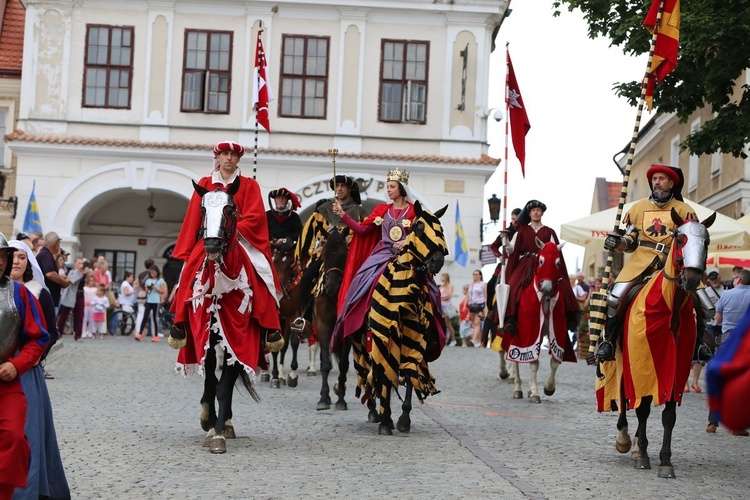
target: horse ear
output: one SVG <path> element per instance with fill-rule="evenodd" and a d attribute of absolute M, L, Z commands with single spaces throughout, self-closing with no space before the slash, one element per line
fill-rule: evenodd
<path fill-rule="evenodd" d="M 194 190 L 198 193 L 201 198 L 207 193 L 208 193 L 208 189 L 205 188 L 199 185 L 194 181 L 191 181 L 194 187 Z"/>
<path fill-rule="evenodd" d="M 541 249 L 544 247 L 544 243 L 537 237 L 535 237 L 535 242 L 538 248 Z"/>
<path fill-rule="evenodd" d="M 423 212 L 423 210 L 420 202 L 418 201 L 420 200 L 416 200 L 413 206 L 414 210 L 415 213 L 417 217 L 421 217 Z"/>
<path fill-rule="evenodd" d="M 676 208 L 672 208 L 671 211 L 671 216 L 672 220 L 678 227 L 683 225 L 684 224 L 684 220 L 678 213 L 675 209 Z"/>
<path fill-rule="evenodd" d="M 444 207 L 440 209 L 436 212 L 434 214 L 438 219 L 442 217 L 445 213 L 448 208 L 448 205 L 445 205 Z"/>
<path fill-rule="evenodd" d="M 562 249 L 565 245 L 567 242 L 568 241 L 564 241 L 558 245 L 557 246 L 558 250 L 562 250 Z"/>
<path fill-rule="evenodd" d="M 716 211 L 714 213 L 701 222 L 701 224 L 702 224 L 707 228 L 711 227 L 714 222 L 715 222 L 717 215 Z"/>
<path fill-rule="evenodd" d="M 240 176 L 238 175 L 232 183 L 226 193 L 233 197 L 238 191 L 240 186 Z"/>

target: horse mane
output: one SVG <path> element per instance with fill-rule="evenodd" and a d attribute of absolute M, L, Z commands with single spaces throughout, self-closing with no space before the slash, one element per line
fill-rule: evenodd
<path fill-rule="evenodd" d="M 344 232 L 336 230 L 329 232 L 327 237 L 326 242 L 323 247 L 321 254 L 323 261 L 329 260 L 334 252 L 342 247 L 346 247 L 346 236 Z"/>

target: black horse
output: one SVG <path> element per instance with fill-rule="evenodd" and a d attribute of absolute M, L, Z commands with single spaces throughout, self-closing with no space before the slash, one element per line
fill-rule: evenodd
<path fill-rule="evenodd" d="M 227 290 L 225 285 L 225 289 L 215 295 L 213 289 L 203 289 L 200 299 L 209 313 L 208 327 L 208 345 L 205 352 L 204 367 L 204 390 L 201 400 L 200 425 L 207 434 L 203 444 L 213 453 L 226 453 L 226 438 L 235 438 L 231 409 L 234 386 L 239 379 L 252 398 L 259 401 L 249 373 L 232 353 L 230 333 L 223 330 L 219 309 L 222 304 L 222 294 L 233 293 L 237 289 Z M 206 255 L 202 265 L 213 274 L 238 280 L 239 270 L 227 268 L 223 258 L 228 249 L 237 245 L 236 223 L 239 216 L 233 197 L 241 186 L 239 176 L 225 192 L 219 189 L 211 191 L 193 182 L 194 189 L 201 197 L 201 207 L 202 219 L 201 234 Z M 185 333 L 173 328 L 168 343 L 174 348 L 185 347 Z"/>

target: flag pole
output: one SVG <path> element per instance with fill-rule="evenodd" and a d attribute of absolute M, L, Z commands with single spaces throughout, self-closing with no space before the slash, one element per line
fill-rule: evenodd
<path fill-rule="evenodd" d="M 506 68 L 505 91 L 505 136 L 504 159 L 503 194 L 503 213 L 502 230 L 507 231 L 507 206 L 508 184 L 508 178 L 509 138 L 509 119 L 510 115 L 509 111 L 510 107 L 509 98 L 509 74 L 510 70 L 509 61 L 509 42 L 506 42 Z M 500 283 L 505 285 L 505 274 L 507 258 L 503 252 L 500 277 Z M 507 232 L 503 235 L 503 244 L 507 243 Z M 500 323 L 502 326 L 503 318 L 500 318 Z"/>
<path fill-rule="evenodd" d="M 614 224 L 613 232 L 617 232 L 620 227 L 623 209 L 627 196 L 630 173 L 634 159 L 634 155 L 639 133 L 641 119 L 646 98 L 648 80 L 651 75 L 651 67 L 662 14 L 664 6 L 664 0 L 660 0 L 659 8 L 656 18 L 655 27 L 652 35 L 646 71 L 641 83 L 641 90 L 633 132 L 628 152 L 627 161 L 623 175 L 622 187 Z M 592 365 L 601 362 L 595 355 L 596 348 L 602 339 L 602 332 L 606 323 L 607 313 L 607 294 L 614 255 L 614 251 L 609 249 L 600 291 L 593 293 L 590 302 L 589 335 L 589 353 L 586 358 L 587 364 Z M 605 338 L 607 332 L 603 332 Z"/>
<path fill-rule="evenodd" d="M 253 179 L 256 179 L 258 158 L 258 148 L 259 128 L 258 115 L 260 111 L 256 102 L 255 109 L 256 112 L 255 117 L 254 144 L 253 169 Z M 256 87 L 260 88 L 260 72 L 256 70 Z M 258 48 L 256 42 L 255 68 L 257 68 L 259 63 L 258 58 Z M 262 21 L 259 21 L 258 39 L 263 32 Z"/>

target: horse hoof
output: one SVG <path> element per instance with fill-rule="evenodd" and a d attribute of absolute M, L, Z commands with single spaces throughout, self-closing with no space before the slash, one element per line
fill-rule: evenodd
<path fill-rule="evenodd" d="M 501 370 L 499 373 L 499 378 L 502 380 L 506 380 L 509 376 L 510 375 L 508 371 L 506 370 Z"/>
<path fill-rule="evenodd" d="M 539 395 L 534 395 L 536 396 L 530 396 L 529 399 L 531 403 L 540 404 L 541 404 L 541 399 Z"/>
<path fill-rule="evenodd" d="M 227 452 L 226 445 L 226 440 L 224 436 L 214 436 L 210 441 L 209 447 L 209 451 L 213 454 L 221 454 Z"/>
<path fill-rule="evenodd" d="M 554 395 L 556 388 L 554 387 L 550 389 L 548 389 L 545 385 L 544 389 L 544 393 L 546 396 L 550 396 Z"/>
<path fill-rule="evenodd" d="M 270 381 L 270 388 L 275 389 L 281 388 L 280 387 L 280 380 L 278 379 L 274 379 Z"/>
<path fill-rule="evenodd" d="M 235 439 L 236 435 L 234 427 L 231 425 L 225 425 L 224 432 L 224 437 L 227 439 Z"/>
<path fill-rule="evenodd" d="M 629 440 L 623 443 L 621 443 L 616 440 L 615 445 L 616 449 L 619 453 L 624 454 L 630 451 L 632 446 L 632 442 L 629 438 Z"/>
<path fill-rule="evenodd" d="M 312 370 L 308 369 L 307 372 L 307 376 L 309 377 L 313 377 L 317 376 L 317 372 L 316 370 Z"/>
<path fill-rule="evenodd" d="M 335 410 L 339 411 L 343 411 L 348 410 L 348 404 L 344 401 L 337 401 L 334 406 Z"/>
<path fill-rule="evenodd" d="M 262 373 L 260 378 L 260 382 L 265 383 L 270 381 L 270 374 L 268 373 Z"/>
<path fill-rule="evenodd" d="M 397 428 L 399 432 L 404 433 L 409 433 L 410 431 L 410 419 L 407 417 L 402 417 L 404 416 L 400 417 L 397 423 Z"/>
<path fill-rule="evenodd" d="M 292 378 L 290 375 L 287 380 L 287 383 L 288 387 L 293 388 L 298 386 L 298 378 Z"/>
<path fill-rule="evenodd" d="M 393 434 L 391 426 L 387 423 L 383 422 L 381 422 L 379 426 L 379 430 L 378 431 L 379 435 L 387 435 L 389 436 Z"/>
<path fill-rule="evenodd" d="M 212 427 L 207 433 L 202 444 L 203 447 L 209 447 L 212 439 L 216 436 L 215 431 Z"/>
<path fill-rule="evenodd" d="M 338 383 L 336 383 L 333 388 L 333 393 L 338 396 L 342 395 L 339 392 L 339 387 Z"/>
<path fill-rule="evenodd" d="M 651 469 L 650 460 L 648 457 L 637 457 L 635 460 L 635 468 L 637 469 L 644 470 Z"/>
<path fill-rule="evenodd" d="M 523 399 L 523 392 L 521 391 L 514 391 L 513 395 L 513 399 Z"/>
<path fill-rule="evenodd" d="M 672 466 L 664 465 L 660 465 L 658 468 L 658 477 L 663 478 L 676 478 L 676 476 L 674 472 L 674 467 Z"/>
<path fill-rule="evenodd" d="M 320 401 L 317 403 L 316 410 L 320 411 L 321 410 L 329 410 L 330 408 L 330 403 L 325 401 Z"/>
<path fill-rule="evenodd" d="M 381 421 L 381 417 L 379 413 L 375 412 L 369 412 L 368 415 L 368 422 L 371 423 L 380 423 Z"/>

